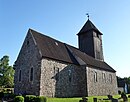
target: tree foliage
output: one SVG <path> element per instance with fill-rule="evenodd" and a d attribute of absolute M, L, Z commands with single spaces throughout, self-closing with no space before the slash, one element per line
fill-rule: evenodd
<path fill-rule="evenodd" d="M 14 83 L 14 70 L 12 66 L 9 66 L 9 56 L 2 56 L 4 57 L 0 59 L 0 86 L 3 87 L 13 87 Z"/>
<path fill-rule="evenodd" d="M 130 93 L 130 77 L 126 77 L 122 78 L 124 79 L 128 86 L 128 93 Z"/>
<path fill-rule="evenodd" d="M 130 84 L 130 77 L 124 77 L 123 79 L 125 80 L 127 84 Z"/>
<path fill-rule="evenodd" d="M 118 76 L 117 75 L 117 79 L 121 79 L 125 81 L 125 82 L 128 86 L 128 93 L 130 93 L 130 77 L 126 77 L 122 78 Z"/>

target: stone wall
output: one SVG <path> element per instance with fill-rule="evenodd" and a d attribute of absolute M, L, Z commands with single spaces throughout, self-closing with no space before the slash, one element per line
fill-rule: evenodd
<path fill-rule="evenodd" d="M 41 69 L 41 73 L 40 94 L 41 95 L 52 97 L 71 97 L 82 96 L 86 96 L 87 92 L 86 94 L 86 68 L 83 66 L 78 66 L 71 64 L 65 63 L 58 61 L 47 59 L 44 58 L 42 61 Z"/>
<path fill-rule="evenodd" d="M 110 95 L 108 94 L 114 95 L 112 94 L 117 94 L 117 84 L 116 73 L 105 71 L 96 69 L 91 67 L 87 67 L 87 82 L 88 92 L 88 96 L 92 96 L 103 95 Z"/>
<path fill-rule="evenodd" d="M 37 46 L 34 39 L 33 38 L 30 32 L 28 32 L 27 37 L 26 37 L 20 52 L 17 59 L 15 63 L 15 74 L 14 81 L 15 85 L 14 86 L 14 90 L 15 94 L 30 94 L 39 95 L 40 85 L 40 66 L 41 68 L 40 63 L 41 65 L 39 50 L 38 52 Z M 33 79 L 31 82 L 30 78 L 31 72 L 31 68 L 33 68 Z M 19 80 L 20 74 L 20 69 L 21 71 L 21 81 Z"/>

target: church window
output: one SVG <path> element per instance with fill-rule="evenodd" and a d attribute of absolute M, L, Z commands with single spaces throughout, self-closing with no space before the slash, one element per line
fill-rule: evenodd
<path fill-rule="evenodd" d="M 72 71 L 70 70 L 68 70 L 69 80 L 70 83 L 72 79 Z"/>
<path fill-rule="evenodd" d="M 109 82 L 112 83 L 112 76 L 113 75 L 109 74 Z"/>
<path fill-rule="evenodd" d="M 105 82 L 106 82 L 106 78 L 105 73 L 102 73 L 102 81 Z"/>
<path fill-rule="evenodd" d="M 54 68 L 54 73 L 56 82 L 57 81 L 59 81 L 59 68 L 55 67 Z"/>
<path fill-rule="evenodd" d="M 33 76 L 34 78 L 33 74 L 34 70 L 33 72 L 33 66 L 30 70 L 30 81 L 33 81 Z"/>
<path fill-rule="evenodd" d="M 21 82 L 21 69 L 19 72 L 19 82 Z"/>
<path fill-rule="evenodd" d="M 94 72 L 94 82 L 97 82 L 97 72 Z"/>

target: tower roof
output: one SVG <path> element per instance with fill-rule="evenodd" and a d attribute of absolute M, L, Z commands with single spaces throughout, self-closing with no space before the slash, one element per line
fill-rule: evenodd
<path fill-rule="evenodd" d="M 78 34 L 78 35 L 81 34 L 82 34 L 88 31 L 93 30 L 97 32 L 102 35 L 102 34 L 95 26 L 89 19 L 87 21 Z"/>

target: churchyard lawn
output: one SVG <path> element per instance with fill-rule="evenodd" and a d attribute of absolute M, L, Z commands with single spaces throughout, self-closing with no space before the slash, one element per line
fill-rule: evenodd
<path fill-rule="evenodd" d="M 47 98 L 47 102 L 79 102 L 79 100 L 83 99 L 81 98 Z M 98 102 L 112 102 L 108 100 L 104 100 L 102 99 L 107 99 L 107 96 L 89 96 L 91 97 L 86 97 L 88 98 L 88 102 L 93 102 L 93 98 L 97 98 L 98 100 Z M 121 96 L 120 95 L 117 95 L 113 96 L 113 98 L 117 99 Z M 119 101 L 119 102 L 123 102 L 121 98 Z M 130 102 L 130 98 L 129 97 L 128 102 Z"/>

